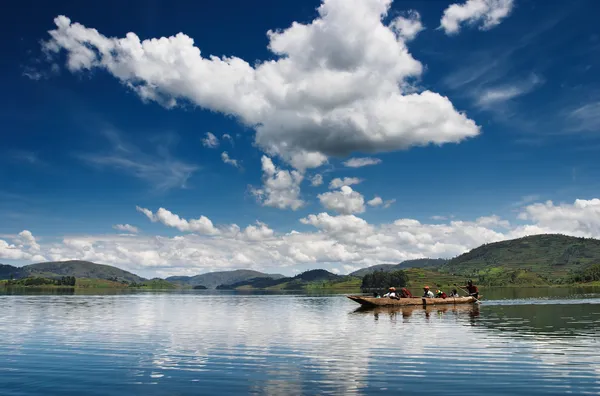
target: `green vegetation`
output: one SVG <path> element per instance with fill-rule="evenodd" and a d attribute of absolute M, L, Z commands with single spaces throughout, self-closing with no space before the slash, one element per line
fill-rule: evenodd
<path fill-rule="evenodd" d="M 360 286 L 360 279 L 355 277 L 347 276 L 340 276 L 321 269 L 307 271 L 293 277 L 287 277 L 276 279 L 265 277 L 255 278 L 227 285 L 218 285 L 217 290 L 258 290 L 281 291 L 293 291 L 308 290 L 312 291 L 319 290 L 357 290 Z"/>
<path fill-rule="evenodd" d="M 261 272 L 250 270 L 236 270 L 232 271 L 226 271 L 212 272 L 191 277 L 185 276 L 177 276 L 165 278 L 167 281 L 183 286 L 194 286 L 201 285 L 211 289 L 213 289 L 220 285 L 229 285 L 257 278 L 268 278 L 277 279 L 284 278 L 284 276 L 279 274 L 266 274 Z"/>
<path fill-rule="evenodd" d="M 492 286 L 525 285 L 541 285 L 564 284 L 579 282 L 584 282 L 588 279 L 593 280 L 593 266 L 600 263 L 600 240 L 551 234 L 543 234 L 483 245 L 451 260 L 446 264 L 440 267 L 440 271 L 448 274 L 471 278 L 478 284 Z"/>
<path fill-rule="evenodd" d="M 380 270 L 375 272 L 366 274 L 362 279 L 361 286 L 361 290 L 366 291 L 371 290 L 386 289 L 393 286 L 398 288 L 406 286 L 409 279 L 407 273 L 401 270 L 390 272 Z"/>
<path fill-rule="evenodd" d="M 407 260 L 402 262 L 398 264 L 382 264 L 376 265 L 358 270 L 351 273 L 350 276 L 362 277 L 367 274 L 372 273 L 376 271 L 382 271 L 389 272 L 398 270 L 402 269 L 415 268 L 438 268 L 447 263 L 447 260 L 443 259 L 437 259 L 423 258 L 421 259 Z"/>
<path fill-rule="evenodd" d="M 75 286 L 76 282 L 76 278 L 67 276 L 69 277 L 63 277 L 59 279 L 52 279 L 40 277 L 30 277 L 19 279 L 13 279 L 2 281 L 5 287 L 49 287 L 47 286 L 56 287 L 54 286 L 63 287 L 71 287 Z"/>

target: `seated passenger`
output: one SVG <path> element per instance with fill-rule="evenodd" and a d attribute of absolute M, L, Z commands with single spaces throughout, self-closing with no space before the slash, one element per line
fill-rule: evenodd
<path fill-rule="evenodd" d="M 429 286 L 425 286 L 424 289 L 424 293 L 423 297 L 428 298 L 434 298 L 434 296 L 433 292 L 430 291 Z"/>
<path fill-rule="evenodd" d="M 443 299 L 447 298 L 447 297 L 446 293 L 438 289 L 437 291 L 436 289 L 436 292 L 435 297 L 438 298 L 443 298 Z"/>
<path fill-rule="evenodd" d="M 413 298 L 413 296 L 407 288 L 403 288 L 401 289 L 400 298 Z"/>
<path fill-rule="evenodd" d="M 383 295 L 383 297 L 387 297 L 395 299 L 397 299 L 399 298 L 396 293 L 396 289 L 394 287 L 390 287 L 389 290 L 389 292 Z"/>
<path fill-rule="evenodd" d="M 457 291 L 457 289 L 452 289 L 451 294 L 450 292 L 450 297 L 455 297 L 453 298 L 459 297 L 459 295 Z"/>

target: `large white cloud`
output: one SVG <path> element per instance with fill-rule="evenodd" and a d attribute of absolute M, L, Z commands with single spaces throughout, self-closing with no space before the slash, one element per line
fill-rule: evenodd
<path fill-rule="evenodd" d="M 318 197 L 322 205 L 328 210 L 333 210 L 341 214 L 346 214 L 361 213 L 365 211 L 364 198 L 361 194 L 355 191 L 350 187 L 346 185 L 343 185 L 340 190 L 319 194 Z"/>
<path fill-rule="evenodd" d="M 289 208 L 295 210 L 301 208 L 305 203 L 300 197 L 300 184 L 305 176 L 300 172 L 295 170 L 291 171 L 279 169 L 275 166 L 270 158 L 266 156 L 262 156 L 263 188 L 252 188 L 251 192 L 258 200 L 263 205 L 283 209 Z"/>
<path fill-rule="evenodd" d="M 441 220 L 425 223 L 404 217 L 388 223 L 374 225 L 355 215 L 333 215 L 326 213 L 312 214 L 299 219 L 301 225 L 314 227 L 314 230 L 283 232 L 276 232 L 261 221 L 243 228 L 236 225 L 214 226 L 210 218 L 203 221 L 185 220 L 163 208 L 156 213 L 144 208 L 137 209 L 151 220 L 182 231 L 186 234 L 172 237 L 141 235 L 94 235 L 65 237 L 61 242 L 38 243 L 30 232 L 26 231 L 12 237 L 13 244 L 0 239 L 0 258 L 8 260 L 43 261 L 45 256 L 51 260 L 80 259 L 115 265 L 147 276 L 181 274 L 196 274 L 203 271 L 243 268 L 263 269 L 268 268 L 337 268 L 343 271 L 374 264 L 395 262 L 422 257 L 452 257 L 486 243 L 543 233 L 560 233 L 568 235 L 600 238 L 600 199 L 576 200 L 573 204 L 557 204 L 550 202 L 525 206 L 520 211 L 518 224 L 494 215 L 481 217 L 473 221 Z"/>
<path fill-rule="evenodd" d="M 496 26 L 511 13 L 514 5 L 514 0 L 468 0 L 463 4 L 452 4 L 445 10 L 441 22 L 441 26 L 447 34 L 457 34 L 460 30 L 461 24 L 466 23 L 472 25 L 480 24 L 480 30 L 488 30 Z"/>
<path fill-rule="evenodd" d="M 479 127 L 464 114 L 457 111 L 448 98 L 430 91 L 415 93 L 410 81 L 423 73 L 423 66 L 408 53 L 405 41 L 414 37 L 421 28 L 414 13 L 403 19 L 396 18 L 387 25 L 382 22 L 387 15 L 392 0 L 325 0 L 318 9 L 318 17 L 306 24 L 295 22 L 285 30 L 267 32 L 269 41 L 268 48 L 276 58 L 252 65 L 245 60 L 235 57 L 204 56 L 192 38 L 180 32 L 174 36 L 142 40 L 132 31 L 121 38 L 107 37 L 96 30 L 77 23 L 62 15 L 55 18 L 56 29 L 49 31 L 51 37 L 44 45 L 45 52 L 52 54 L 66 52 L 68 70 L 77 72 L 99 68 L 107 71 L 146 101 L 155 101 L 170 108 L 181 102 L 191 102 L 203 108 L 238 117 L 245 124 L 256 129 L 255 142 L 270 155 L 278 155 L 299 169 L 320 166 L 332 155 L 346 155 L 354 151 L 371 152 L 384 152 L 431 144 L 457 143 L 479 134 Z"/>

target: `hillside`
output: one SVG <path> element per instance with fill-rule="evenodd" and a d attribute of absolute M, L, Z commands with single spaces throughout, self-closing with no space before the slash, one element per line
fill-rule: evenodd
<path fill-rule="evenodd" d="M 3 279 L 10 279 L 12 276 L 15 280 L 16 279 L 22 278 L 27 276 L 27 272 L 25 271 L 20 267 L 11 266 L 11 265 L 0 264 L 0 280 Z"/>
<path fill-rule="evenodd" d="M 355 288 L 360 286 L 360 279 L 355 277 L 337 275 L 321 269 L 307 271 L 293 277 L 287 277 L 276 279 L 262 277 L 250 279 L 230 284 L 219 285 L 216 289 L 223 290 L 303 290 L 326 289 L 332 289 Z"/>
<path fill-rule="evenodd" d="M 220 285 L 226 285 L 244 281 L 255 278 L 268 278 L 279 279 L 285 276 L 278 274 L 267 274 L 252 270 L 234 270 L 232 271 L 227 271 L 211 272 L 190 277 L 182 276 L 175 276 L 166 278 L 167 281 L 185 286 L 194 286 L 201 285 L 211 289 L 213 289 Z"/>
<path fill-rule="evenodd" d="M 48 277 L 50 278 L 64 276 L 73 276 L 77 278 L 81 278 L 102 279 L 133 282 L 143 282 L 145 279 L 127 271 L 122 270 L 116 267 L 84 261 L 72 260 L 74 261 L 48 262 L 28 265 L 21 268 L 26 272 L 27 276 Z"/>
<path fill-rule="evenodd" d="M 382 270 L 388 272 L 402 269 L 413 268 L 433 268 L 440 267 L 448 262 L 444 259 L 437 259 L 423 258 L 421 259 L 407 260 L 402 262 L 398 264 L 382 264 L 376 265 L 358 270 L 353 272 L 349 274 L 351 276 L 362 277 L 367 274 L 376 271 Z"/>
<path fill-rule="evenodd" d="M 544 234 L 487 244 L 478 247 L 451 260 L 440 269 L 444 272 L 476 278 L 482 284 L 498 285 L 509 284 L 532 284 L 561 283 L 568 282 L 571 276 L 584 270 L 594 264 L 600 263 L 600 240 L 588 238 L 580 238 L 554 234 Z"/>

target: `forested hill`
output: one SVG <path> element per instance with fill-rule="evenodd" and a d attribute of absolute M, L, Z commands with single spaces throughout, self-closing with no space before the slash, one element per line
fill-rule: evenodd
<path fill-rule="evenodd" d="M 500 284 L 505 283 L 533 283 L 547 282 L 554 283 L 567 282 L 572 275 L 584 271 L 594 264 L 600 264 L 600 240 L 589 238 L 581 238 L 555 234 L 543 234 L 482 245 L 451 260 L 441 267 L 442 271 L 455 274 L 477 277 L 484 283 Z"/>
<path fill-rule="evenodd" d="M 22 267 L 28 276 L 50 277 L 73 276 L 77 278 L 108 279 L 112 279 L 120 281 L 124 280 L 130 282 L 143 282 L 145 279 L 130 272 L 108 265 L 94 263 L 86 261 L 72 260 L 74 261 L 47 262 L 29 265 Z"/>
<path fill-rule="evenodd" d="M 211 272 L 190 277 L 186 276 L 175 276 L 166 278 L 167 281 L 181 285 L 188 286 L 196 286 L 201 285 L 211 289 L 213 289 L 220 285 L 226 285 L 244 281 L 255 278 L 266 278 L 279 279 L 285 276 L 278 274 L 268 274 L 252 270 L 234 270 L 232 271 L 227 271 Z"/>
<path fill-rule="evenodd" d="M 377 271 L 381 270 L 387 272 L 395 271 L 403 269 L 412 268 L 436 268 L 446 264 L 447 260 L 443 259 L 437 259 L 424 258 L 420 259 L 408 260 L 402 262 L 398 264 L 382 264 L 376 265 L 358 270 L 351 273 L 350 276 L 362 277 L 367 274 Z"/>

